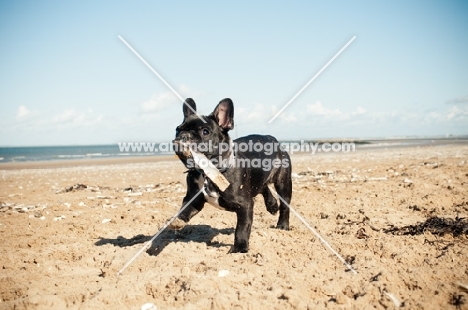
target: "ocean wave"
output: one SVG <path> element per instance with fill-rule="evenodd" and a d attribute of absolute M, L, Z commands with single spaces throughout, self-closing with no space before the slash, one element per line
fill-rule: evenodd
<path fill-rule="evenodd" d="M 84 157 L 84 155 L 57 155 L 58 158 L 77 158 Z"/>
<path fill-rule="evenodd" d="M 118 153 L 114 155 L 121 156 L 131 156 L 135 157 L 140 156 L 153 156 L 159 154 L 157 153 Z"/>

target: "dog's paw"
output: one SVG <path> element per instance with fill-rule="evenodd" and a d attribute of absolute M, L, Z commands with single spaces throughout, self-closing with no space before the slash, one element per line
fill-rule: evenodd
<path fill-rule="evenodd" d="M 276 227 L 278 229 L 280 229 L 288 231 L 290 230 L 289 225 L 289 224 L 282 223 L 284 224 L 282 224 L 278 223 Z"/>
<path fill-rule="evenodd" d="M 229 252 L 229 254 L 238 253 L 247 253 L 248 251 L 248 247 L 247 243 L 243 243 L 239 245 L 234 245 Z"/>
<path fill-rule="evenodd" d="M 174 230 L 180 230 L 187 224 L 184 221 L 178 218 L 177 218 L 169 225 L 169 229 Z"/>
<path fill-rule="evenodd" d="M 271 204 L 266 207 L 268 212 L 273 215 L 274 215 L 279 211 L 279 207 L 277 203 L 276 202 L 273 204 Z"/>

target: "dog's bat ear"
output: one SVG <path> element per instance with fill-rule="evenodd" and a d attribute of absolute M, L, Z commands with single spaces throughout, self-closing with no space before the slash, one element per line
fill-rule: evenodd
<path fill-rule="evenodd" d="M 212 113 L 212 114 L 218 123 L 218 125 L 226 131 L 230 130 L 234 128 L 234 106 L 232 101 L 230 98 L 226 98 L 222 100 L 221 100 Z"/>
<path fill-rule="evenodd" d="M 196 105 L 195 101 L 191 98 L 187 98 L 183 104 L 183 110 L 184 120 L 188 117 L 196 112 Z"/>

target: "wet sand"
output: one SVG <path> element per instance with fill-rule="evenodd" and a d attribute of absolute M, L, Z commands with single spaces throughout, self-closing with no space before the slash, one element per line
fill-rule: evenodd
<path fill-rule="evenodd" d="M 395 309 L 398 305 L 406 309 L 457 309 L 467 309 L 468 301 L 468 254 L 467 232 L 438 234 L 425 231 L 421 234 L 397 234 L 395 228 L 421 223 L 432 217 L 454 219 L 468 216 L 468 145 L 431 145 L 431 146 L 360 150 L 353 153 L 339 154 L 293 155 L 293 198 L 291 204 L 358 272 L 353 274 L 292 214 L 291 231 L 274 230 L 277 218 L 267 212 L 262 199 L 257 199 L 249 254 L 227 254 L 234 240 L 235 215 L 207 205 L 181 232 L 165 232 L 120 275 L 116 274 L 178 210 L 185 192 L 185 167 L 173 157 L 154 157 L 77 161 L 0 164 L 0 268 L 0 309 L 58 309 L 69 308 L 92 309 L 112 308 L 139 309 L 146 303 L 152 303 L 160 309 Z"/>

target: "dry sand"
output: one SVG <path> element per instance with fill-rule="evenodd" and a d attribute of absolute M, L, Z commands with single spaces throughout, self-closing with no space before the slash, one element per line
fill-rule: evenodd
<path fill-rule="evenodd" d="M 118 277 L 117 273 L 178 210 L 185 192 L 185 177 L 183 164 L 172 158 L 136 162 L 69 162 L 65 163 L 0 165 L 0 309 L 60 309 L 67 308 L 94 309 L 139 309 L 146 303 L 152 303 L 159 309 L 379 309 L 400 307 L 409 309 L 468 309 L 468 284 L 467 233 L 438 235 L 428 232 L 418 235 L 401 235 L 384 232 L 389 228 L 415 224 L 433 216 L 453 218 L 468 217 L 468 145 L 359 151 L 347 154 L 293 155 L 293 207 L 356 269 L 357 275 L 351 272 L 292 214 L 290 232 L 272 229 L 278 218 L 266 212 L 262 199 L 257 199 L 249 254 L 227 254 L 234 240 L 235 215 L 208 206 L 179 233 L 165 232 Z"/>

